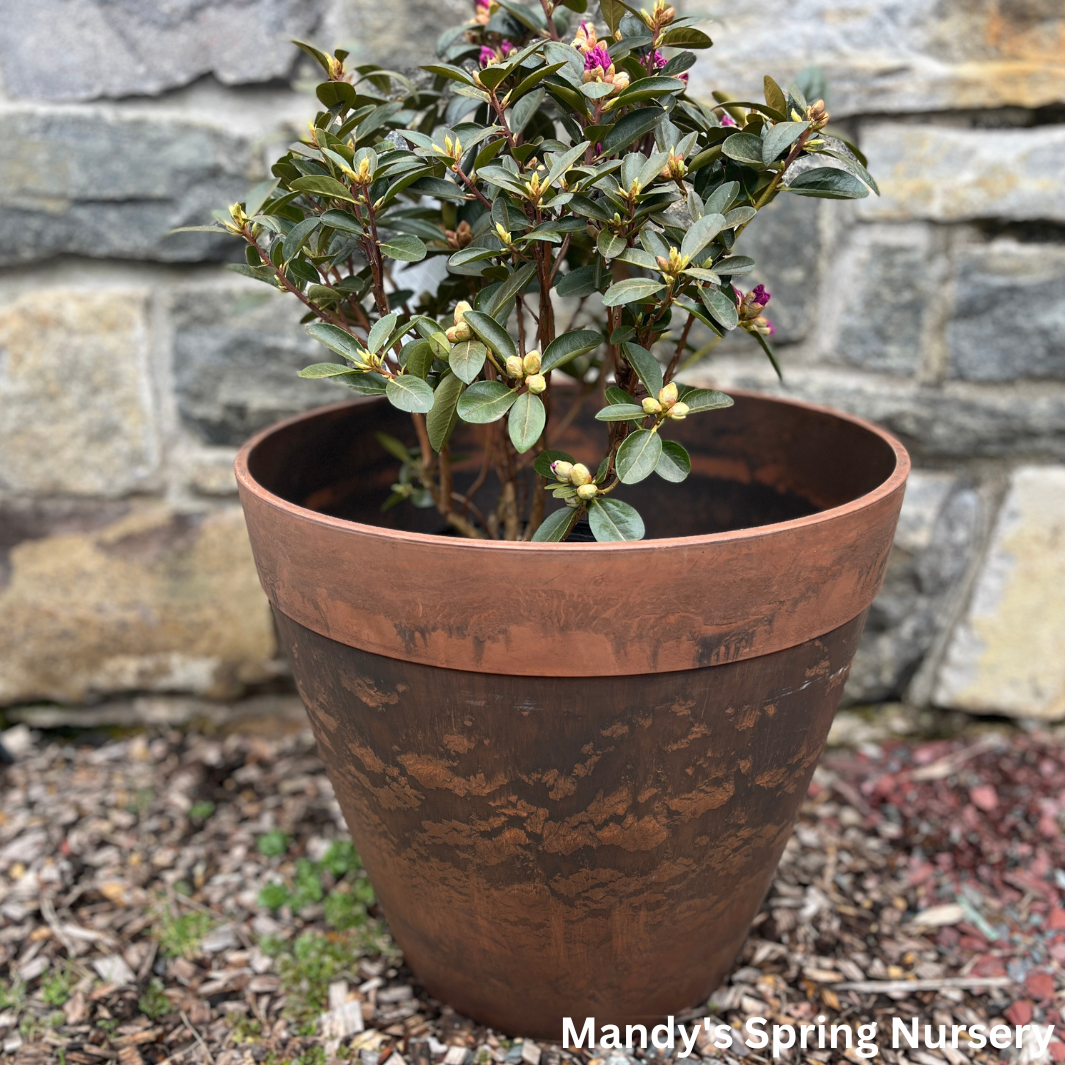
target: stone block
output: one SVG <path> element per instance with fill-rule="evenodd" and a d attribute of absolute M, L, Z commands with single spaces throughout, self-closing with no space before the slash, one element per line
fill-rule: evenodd
<path fill-rule="evenodd" d="M 728 89 L 743 99 L 761 99 L 762 75 L 771 74 L 782 84 L 811 64 L 824 69 L 830 89 L 829 106 L 835 115 L 942 111 L 1010 106 L 1037 107 L 1065 101 L 1065 68 L 1060 47 L 1065 31 L 1065 10 L 1054 0 L 1017 0 L 1007 7 L 996 0 L 970 0 L 932 5 L 923 0 L 893 0 L 889 3 L 841 3 L 837 0 L 766 0 L 756 5 L 717 5 L 709 30 L 716 43 L 711 58 L 694 68 L 694 88 L 703 96 L 712 88 Z"/>
<path fill-rule="evenodd" d="M 292 38 L 307 38 L 317 27 L 325 0 L 175 0 L 165 3 L 147 0 L 35 0 L 6 6 L 0 25 L 0 63 L 8 92 L 17 97 L 41 100 L 83 100 L 107 97 L 154 95 L 210 74 L 223 83 L 233 85 L 267 82 L 291 74 L 297 54 L 290 42 Z"/>
<path fill-rule="evenodd" d="M 272 292 L 258 282 L 231 283 L 227 279 L 214 284 L 184 286 L 173 293 L 171 307 L 174 341 L 174 383 L 181 420 L 200 442 L 215 445 L 239 445 L 252 434 L 281 418 L 332 402 L 353 398 L 353 392 L 340 385 L 300 379 L 297 374 L 304 366 L 333 358 L 323 347 L 307 335 L 299 323 L 304 308 L 292 296 Z"/>
<path fill-rule="evenodd" d="M 935 295 L 936 261 L 931 232 L 925 225 L 902 226 L 858 226 L 851 230 L 845 243 L 835 252 L 827 283 L 828 298 L 825 345 L 831 359 L 873 371 L 911 377 L 920 366 L 926 314 Z"/>
<path fill-rule="evenodd" d="M 242 199 L 253 179 L 262 174 L 248 138 L 221 125 L 178 113 L 143 114 L 118 110 L 12 108 L 0 114 L 0 244 L 0 264 L 43 259 L 62 254 L 112 258 L 195 261 L 240 253 L 229 236 L 204 233 L 166 235 L 173 227 L 209 223 L 211 210 Z"/>
<path fill-rule="evenodd" d="M 387 4 L 376 0 L 339 0 L 331 20 L 336 28 L 330 26 L 339 41 L 352 51 L 351 65 L 375 62 L 389 69 L 412 72 L 421 65 L 434 61 L 436 41 L 444 30 L 467 22 L 473 9 L 472 0 L 388 0 Z"/>
<path fill-rule="evenodd" d="M 859 216 L 870 220 L 893 221 L 923 219 L 938 222 L 955 222 L 980 219 L 1065 221 L 1065 183 L 1060 179 L 1065 166 L 1065 127 L 1041 126 L 1025 129 L 966 129 L 943 126 L 875 122 L 862 125 L 860 141 L 882 194 L 858 202 Z"/>
<path fill-rule="evenodd" d="M 703 368 L 684 377 L 688 381 L 720 388 L 751 388 L 839 408 L 885 426 L 902 438 L 917 459 L 966 460 L 977 457 L 1007 458 L 1040 454 L 1065 461 L 1065 387 L 1057 384 L 1018 383 L 1008 389 L 953 381 L 939 386 L 853 370 L 791 365 L 784 358 L 785 387 L 780 386 L 758 351 L 741 356 L 710 359 Z"/>
<path fill-rule="evenodd" d="M 942 629 L 944 619 L 950 617 L 964 577 L 972 561 L 979 536 L 981 504 L 975 489 L 963 478 L 952 473 L 915 470 L 911 473 L 884 586 L 871 608 L 845 691 L 846 702 L 864 703 L 903 698 L 909 683 Z"/>
<path fill-rule="evenodd" d="M 0 490 L 11 493 L 119 496 L 153 486 L 159 463 L 159 447 L 148 372 L 148 294 L 146 289 L 89 290 L 49 288 L 29 292 L 0 308 Z"/>
<path fill-rule="evenodd" d="M 937 679 L 934 695 L 937 705 L 968 711 L 1046 720 L 1065 720 L 1065 541 L 1065 466 L 1025 466 L 1014 471 L 966 616 L 953 633 Z"/>
<path fill-rule="evenodd" d="M 266 679 L 275 673 L 273 631 L 267 602 L 259 586 L 239 506 L 185 513 L 158 506 L 86 505 L 59 515 L 8 502 L 0 511 L 0 546 L 5 559 L 0 576 L 0 705 L 41 699 L 80 703 L 118 692 L 182 691 L 220 698 L 238 695 L 245 685 Z"/>
<path fill-rule="evenodd" d="M 1065 247 L 1046 244 L 1021 244 L 1004 240 L 982 246 L 965 248 L 960 252 L 955 281 L 955 306 L 946 330 L 951 377 L 973 381 L 1002 382 L 1024 378 L 1065 379 Z"/>

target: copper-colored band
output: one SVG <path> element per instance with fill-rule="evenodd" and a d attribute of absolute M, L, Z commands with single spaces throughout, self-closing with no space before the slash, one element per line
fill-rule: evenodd
<path fill-rule="evenodd" d="M 275 608 L 307 628 L 351 647 L 399 659 L 461 670 L 532 676 L 614 676 L 689 669 L 766 655 L 832 631 L 866 611 L 882 584 L 909 469 L 909 455 L 895 438 L 867 422 L 824 410 L 825 415 L 872 435 L 895 452 L 894 469 L 876 488 L 854 500 L 807 517 L 751 529 L 707 535 L 603 545 L 488 542 L 395 531 L 325 516 L 286 501 L 263 488 L 249 473 L 249 455 L 272 433 L 319 415 L 315 412 L 276 426 L 248 442 L 236 460 L 236 473 L 261 582 Z M 757 397 L 785 416 L 822 412 L 809 404 Z"/>

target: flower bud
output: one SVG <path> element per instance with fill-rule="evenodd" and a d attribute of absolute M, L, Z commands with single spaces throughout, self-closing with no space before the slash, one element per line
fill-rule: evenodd
<path fill-rule="evenodd" d="M 509 246 L 512 242 L 512 235 L 502 224 L 497 222 L 495 228 L 497 235 L 504 245 Z"/>
<path fill-rule="evenodd" d="M 448 329 L 445 334 L 448 340 L 453 343 L 469 340 L 472 336 L 472 332 L 470 328 L 464 321 L 460 321 L 454 326 Z"/>
<path fill-rule="evenodd" d="M 593 499 L 598 493 L 598 487 L 592 483 L 587 483 L 578 487 L 577 492 L 578 497 L 586 501 Z"/>
<path fill-rule="evenodd" d="M 539 373 L 534 373 L 527 377 L 526 382 L 528 388 L 531 393 L 538 394 L 543 392 L 547 389 L 547 384 L 545 376 Z"/>
<path fill-rule="evenodd" d="M 572 484 L 579 487 L 588 484 L 592 481 L 592 475 L 586 466 L 580 462 L 572 466 L 569 479 Z"/>
<path fill-rule="evenodd" d="M 505 363 L 505 368 L 508 375 L 513 378 L 520 378 L 524 376 L 522 359 L 517 355 L 508 357 Z"/>
<path fill-rule="evenodd" d="M 683 402 L 677 402 L 669 409 L 669 417 L 674 420 L 683 420 L 689 414 L 690 410 L 689 406 Z"/>
<path fill-rule="evenodd" d="M 660 389 L 658 396 L 658 400 L 664 408 L 670 408 L 677 402 L 678 396 L 678 389 L 676 384 L 672 382 Z"/>
<path fill-rule="evenodd" d="M 557 460 L 551 464 L 551 471 L 558 480 L 565 483 L 569 482 L 571 473 L 573 469 L 573 464 L 564 460 Z"/>
<path fill-rule="evenodd" d="M 643 399 L 642 404 L 643 409 L 646 414 L 656 414 L 662 411 L 662 405 L 655 399 L 649 396 Z"/>
<path fill-rule="evenodd" d="M 454 310 L 454 321 L 457 326 L 465 322 L 465 312 L 472 310 L 471 304 L 467 301 L 459 301 Z"/>
<path fill-rule="evenodd" d="M 523 362 L 523 367 L 526 374 L 534 374 L 539 372 L 541 365 L 541 357 L 538 351 L 532 351 L 525 355 Z"/>

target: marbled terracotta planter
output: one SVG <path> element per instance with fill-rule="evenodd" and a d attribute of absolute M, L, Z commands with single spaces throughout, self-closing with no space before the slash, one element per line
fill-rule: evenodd
<path fill-rule="evenodd" d="M 511 1033 L 558 1038 L 563 1015 L 624 1023 L 655 1021 L 704 1000 L 729 968 L 768 887 L 826 737 L 869 606 L 883 579 L 910 462 L 900 443 L 867 423 L 809 405 L 739 394 L 734 408 L 687 420 L 677 435 L 692 453 L 693 475 L 682 487 L 651 480 L 624 493 L 645 517 L 650 538 L 640 543 L 539 545 L 473 541 L 427 534 L 432 515 L 402 507 L 378 513 L 396 469 L 372 439 L 376 429 L 413 439 L 406 417 L 380 401 L 355 401 L 293 419 L 260 434 L 240 452 L 237 474 L 257 565 L 340 803 L 396 939 L 412 968 L 433 994 L 471 1016 Z M 559 445 L 593 459 L 579 427 Z"/>

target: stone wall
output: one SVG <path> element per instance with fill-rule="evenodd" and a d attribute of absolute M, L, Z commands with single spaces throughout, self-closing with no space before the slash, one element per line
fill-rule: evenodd
<path fill-rule="evenodd" d="M 238 442 L 277 418 L 336 398 L 337 391 L 292 378 L 314 352 L 292 305 L 222 269 L 231 248 L 204 235 L 165 235 L 242 196 L 315 109 L 291 36 L 350 47 L 357 59 L 405 69 L 430 53 L 437 31 L 465 16 L 465 0 L 40 0 L 8 6 L 0 29 L 0 705 L 43 699 L 77 703 L 131 691 L 184 691 L 225 698 L 278 675 L 272 628 L 252 567 L 229 467 Z M 833 118 L 861 143 L 884 194 L 858 204 L 782 201 L 750 230 L 749 242 L 770 290 L 789 393 L 873 417 L 903 436 L 917 460 L 887 584 L 875 606 L 848 691 L 853 702 L 893 699 L 1033 717 L 1065 717 L 1065 228 L 1065 17 L 1058 0 L 877 0 L 859 5 L 826 0 L 766 0 L 756 5 L 716 4 L 715 47 L 693 75 L 695 92 L 723 86 L 749 99 L 767 71 L 783 82 L 813 61 L 827 73 Z M 756 352 L 729 341 L 697 375 L 725 385 L 777 388 Z"/>

